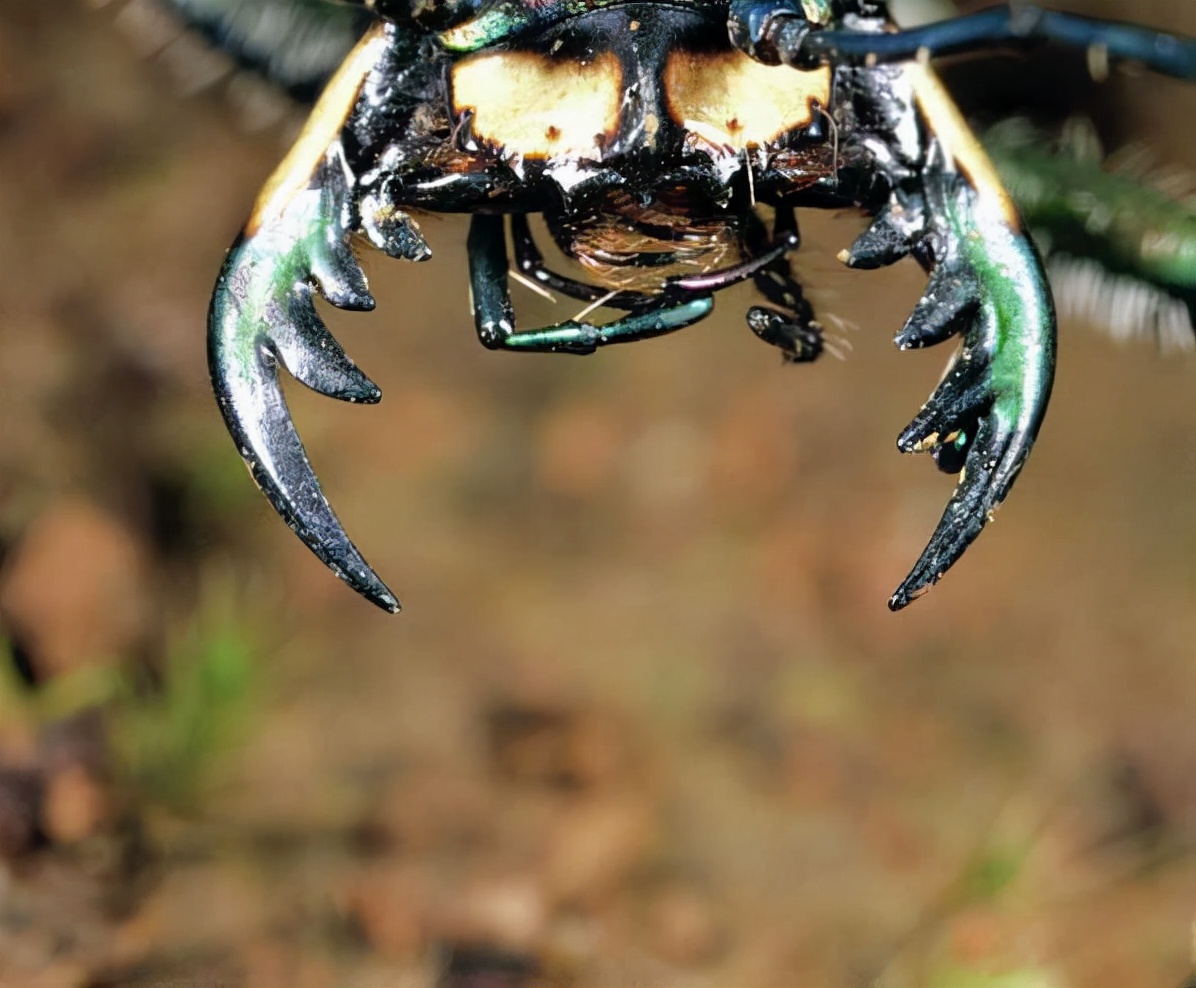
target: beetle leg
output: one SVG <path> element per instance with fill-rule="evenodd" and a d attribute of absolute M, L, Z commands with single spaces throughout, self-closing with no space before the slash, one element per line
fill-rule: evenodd
<path fill-rule="evenodd" d="M 328 87 L 293 152 L 267 184 L 241 237 L 229 252 L 216 285 L 209 314 L 209 363 L 213 384 L 224 420 L 256 482 L 285 521 L 317 556 L 356 591 L 387 610 L 398 611 L 398 600 L 368 565 L 344 531 L 322 491 L 291 418 L 277 375 L 280 363 L 305 385 L 323 394 L 351 402 L 374 403 L 380 399 L 380 390 L 359 370 L 322 323 L 314 308 L 314 290 L 340 309 L 369 310 L 375 305 L 349 241 L 354 221 L 348 172 L 338 134 L 375 54 L 369 34 Z M 427 256 L 426 244 L 398 214 L 375 219 L 376 236 L 412 257 Z"/>
<path fill-rule="evenodd" d="M 751 306 L 746 316 L 749 329 L 763 341 L 782 350 L 786 362 L 811 362 L 821 355 L 824 345 L 822 327 L 815 319 L 812 307 L 802 293 L 801 287 L 788 272 L 771 268 L 759 273 L 755 280 L 758 289 L 768 297 L 775 293 L 775 306 Z"/>
<path fill-rule="evenodd" d="M 587 354 L 604 345 L 637 341 L 667 334 L 691 325 L 705 318 L 713 310 L 713 298 L 704 296 L 646 311 L 629 314 L 610 323 L 598 325 L 575 319 L 568 320 L 539 329 L 514 332 L 502 339 L 498 345 L 503 348 L 527 352 L 564 352 L 578 354 Z"/>
<path fill-rule="evenodd" d="M 752 306 L 747 313 L 747 325 L 761 340 L 782 350 L 785 360 L 789 362 L 807 362 L 815 360 L 823 351 L 823 334 L 812 307 L 792 273 L 786 253 L 773 259 L 753 275 L 754 286 L 773 305 L 769 306 Z M 790 230 L 795 247 L 799 241 L 795 218 L 791 209 L 778 208 L 774 225 L 774 238 L 778 239 Z M 755 225 L 756 240 L 763 237 L 762 224 L 757 220 Z"/>
<path fill-rule="evenodd" d="M 658 306 L 631 314 L 608 324 L 593 324 L 576 318 L 536 330 L 516 331 L 508 286 L 508 264 L 502 216 L 476 214 L 472 219 L 468 242 L 472 300 L 475 322 L 480 341 L 489 348 L 537 352 L 593 353 L 599 346 L 640 340 L 666 334 L 693 324 L 708 315 L 713 307 L 713 300 L 708 294 L 676 301 L 663 294 Z"/>
<path fill-rule="evenodd" d="M 754 305 L 747 313 L 748 325 L 759 338 L 783 350 L 788 361 L 813 361 L 822 350 L 821 327 L 814 321 L 813 311 L 790 271 L 786 255 L 801 243 L 791 211 L 781 210 L 778 214 L 772 243 L 765 243 L 760 235 L 752 245 L 754 255 L 737 266 L 698 275 L 676 276 L 665 279 L 663 295 L 654 297 L 632 292 L 606 293 L 599 287 L 567 278 L 545 267 L 524 214 L 512 214 L 510 224 L 518 270 L 547 287 L 573 298 L 632 311 L 633 315 L 599 327 L 573 320 L 535 331 L 515 332 L 513 312 L 501 267 L 507 261 L 501 221 L 475 217 L 469 240 L 475 312 L 479 336 L 487 347 L 588 353 L 600 345 L 652 337 L 689 325 L 707 314 L 710 294 L 750 278 L 775 308 Z"/>
<path fill-rule="evenodd" d="M 719 291 L 753 278 L 771 266 L 784 262 L 789 252 L 797 248 L 800 242 L 797 232 L 793 230 L 779 233 L 774 242 L 761 252 L 731 267 L 692 275 L 671 276 L 665 280 L 666 292 L 670 294 L 703 295 Z"/>

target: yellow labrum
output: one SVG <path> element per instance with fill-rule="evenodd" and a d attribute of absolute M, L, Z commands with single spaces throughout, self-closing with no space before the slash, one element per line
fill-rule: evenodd
<path fill-rule="evenodd" d="M 499 51 L 469 57 L 453 65 L 451 79 L 453 108 L 456 116 L 472 112 L 471 128 L 475 138 L 504 149 L 510 154 L 529 157 L 552 157 L 564 155 L 598 159 L 603 135 L 612 137 L 617 131 L 623 94 L 622 68 L 615 54 L 607 52 L 588 61 L 557 59 L 529 51 Z"/>
<path fill-rule="evenodd" d="M 674 122 L 714 145 L 739 150 L 771 144 L 790 131 L 808 126 L 830 99 L 831 70 L 828 66 L 811 71 L 797 71 L 788 66 L 767 66 L 738 51 L 706 52 L 670 52 L 664 75 L 665 96 Z"/>

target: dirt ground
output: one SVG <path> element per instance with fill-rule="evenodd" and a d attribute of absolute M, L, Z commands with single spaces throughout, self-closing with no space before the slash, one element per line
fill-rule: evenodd
<path fill-rule="evenodd" d="M 247 104 L 222 89 L 182 95 L 164 58 L 143 58 L 111 12 L 64 0 L 0 0 L 0 600 L 7 654 L 0 654 L 0 987 L 518 988 L 656 985 L 680 988 L 1174 988 L 1192 972 L 1196 892 L 1196 360 L 1112 344 L 1083 325 L 1064 324 L 1053 406 L 1032 460 L 998 519 L 938 588 L 898 616 L 884 606 L 936 522 L 952 486 L 927 460 L 898 456 L 892 441 L 932 388 L 947 353 L 898 354 L 889 342 L 925 283 L 913 264 L 871 274 L 840 271 L 832 256 L 862 225 L 857 217 L 803 216 L 808 245 L 796 263 L 818 305 L 853 325 L 849 359 L 786 367 L 742 325 L 746 293 L 719 299 L 716 317 L 687 332 L 580 360 L 487 353 L 469 326 L 463 221 L 425 220 L 435 258 L 422 268 L 371 258 L 376 314 L 328 316 L 335 334 L 386 394 L 379 407 L 348 407 L 291 389 L 294 416 L 341 520 L 405 605 L 394 618 L 360 601 L 310 556 L 256 493 L 225 433 L 207 384 L 203 324 L 212 281 L 258 187 L 284 149 L 279 126 L 247 130 Z M 1137 77 L 1108 83 L 1128 138 L 1149 139 L 1167 159 L 1196 169 L 1196 89 Z M 1196 2 L 1071 5 L 1196 30 Z M 563 314 L 516 288 L 525 325 Z"/>

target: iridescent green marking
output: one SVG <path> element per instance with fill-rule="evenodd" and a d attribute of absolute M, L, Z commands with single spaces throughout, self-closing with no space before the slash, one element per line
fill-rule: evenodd
<path fill-rule="evenodd" d="M 548 3 L 532 5 L 515 0 L 502 0 L 466 22 L 439 34 L 439 42 L 446 50 L 462 53 L 475 52 L 522 33 L 542 28 L 553 23 L 589 12 L 626 3 L 626 0 L 554 0 Z"/>
<path fill-rule="evenodd" d="M 530 3 L 525 0 L 499 0 L 477 16 L 437 35 L 439 42 L 444 49 L 458 53 L 471 53 L 514 38 L 519 35 L 537 32 L 569 18 L 604 9 L 628 5 L 633 0 L 552 0 Z M 700 10 L 714 10 L 719 8 L 718 0 L 670 0 L 667 7 Z M 827 6 L 827 0 L 807 0 L 820 8 Z"/>
<path fill-rule="evenodd" d="M 802 11 L 808 21 L 814 25 L 823 26 L 831 23 L 834 15 L 831 0 L 801 0 Z"/>
<path fill-rule="evenodd" d="M 959 211 L 952 214 L 952 220 L 965 248 L 964 253 L 979 278 L 981 289 L 981 314 L 976 325 L 981 334 L 979 348 L 991 355 L 990 378 L 994 413 L 1008 429 L 1035 434 L 1045 412 L 1053 380 L 1055 356 L 1055 322 L 1053 306 L 1040 261 L 1031 242 L 1022 231 L 1011 229 L 1002 217 L 986 216 L 979 210 Z"/>

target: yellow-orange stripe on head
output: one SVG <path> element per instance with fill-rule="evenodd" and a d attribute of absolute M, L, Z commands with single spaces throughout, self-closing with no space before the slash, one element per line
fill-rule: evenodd
<path fill-rule="evenodd" d="M 330 144 L 338 138 L 347 118 L 354 108 L 366 77 L 379 58 L 386 43 L 382 26 L 376 24 L 362 38 L 325 87 L 297 140 L 259 192 L 245 228 L 246 235 L 251 236 L 262 227 L 270 224 L 280 216 L 296 193 L 308 187 Z"/>
<path fill-rule="evenodd" d="M 675 123 L 716 146 L 725 146 L 736 150 L 767 145 L 791 131 L 811 125 L 818 112 L 817 106 L 826 107 L 830 101 L 831 73 L 829 66 L 803 72 L 784 65 L 767 66 L 736 50 L 713 52 L 692 52 L 679 50 L 669 53 L 664 75 L 666 105 Z"/>
<path fill-rule="evenodd" d="M 904 65 L 903 70 L 911 85 L 919 108 L 928 125 L 948 155 L 976 190 L 979 202 L 985 207 L 1000 214 L 1010 228 L 1021 229 L 1020 216 L 993 163 L 965 120 L 955 103 L 932 68 L 916 62 Z"/>
<path fill-rule="evenodd" d="M 451 69 L 452 103 L 455 116 L 470 112 L 472 135 L 513 155 L 545 158 L 563 155 L 598 159 L 602 142 L 617 134 L 623 94 L 622 66 L 614 53 L 604 52 L 589 60 L 557 59 L 532 51 L 502 51 L 477 54 L 458 61 Z"/>

